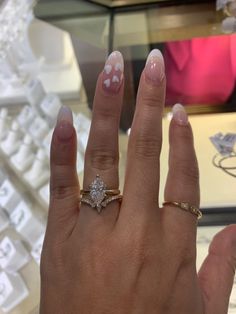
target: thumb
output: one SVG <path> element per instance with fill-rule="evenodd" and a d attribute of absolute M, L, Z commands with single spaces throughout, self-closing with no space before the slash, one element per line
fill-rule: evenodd
<path fill-rule="evenodd" d="M 236 225 L 230 225 L 217 234 L 210 245 L 208 255 L 203 264 L 198 274 L 200 286 L 201 286 L 205 303 L 206 314 L 227 314 L 228 312 L 229 300 L 233 284 L 236 266 Z"/>

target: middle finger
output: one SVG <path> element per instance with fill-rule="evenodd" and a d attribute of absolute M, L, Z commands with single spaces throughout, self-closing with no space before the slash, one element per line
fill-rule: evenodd
<path fill-rule="evenodd" d="M 135 218 L 137 221 L 140 217 L 142 222 L 144 217 L 150 217 L 150 210 L 157 209 L 158 205 L 159 181 L 159 160 L 162 142 L 162 120 L 166 85 L 165 70 L 163 57 L 160 51 L 156 49 L 149 54 L 146 65 L 141 77 L 139 86 L 135 116 L 132 126 L 128 149 L 128 154 L 124 192 L 124 196 L 119 219 L 123 216 L 127 219 L 127 215 L 130 215 L 131 221 Z"/>

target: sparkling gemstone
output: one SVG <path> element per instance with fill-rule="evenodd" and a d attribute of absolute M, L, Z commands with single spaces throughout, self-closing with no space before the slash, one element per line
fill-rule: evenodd
<path fill-rule="evenodd" d="M 101 204 L 104 199 L 106 195 L 105 194 L 106 186 L 102 180 L 99 176 L 100 175 L 97 175 L 95 180 L 91 183 L 90 188 L 90 194 L 91 200 L 95 203 L 97 208 L 101 208 Z"/>

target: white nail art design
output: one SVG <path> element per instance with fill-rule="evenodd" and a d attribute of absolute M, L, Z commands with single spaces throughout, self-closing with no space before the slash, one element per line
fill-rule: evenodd
<path fill-rule="evenodd" d="M 109 88 L 111 84 L 111 80 L 109 79 L 108 79 L 104 81 L 104 85 L 108 88 Z"/>
<path fill-rule="evenodd" d="M 118 70 L 122 71 L 123 70 L 122 67 L 121 63 L 116 63 L 115 67 L 115 71 L 120 71 Z"/>
<path fill-rule="evenodd" d="M 108 64 L 109 65 L 106 65 L 104 69 L 107 75 L 111 73 L 112 69 L 112 66 Z"/>
<path fill-rule="evenodd" d="M 112 79 L 112 82 L 115 83 L 119 83 L 120 81 L 118 77 L 119 76 L 114 75 Z"/>

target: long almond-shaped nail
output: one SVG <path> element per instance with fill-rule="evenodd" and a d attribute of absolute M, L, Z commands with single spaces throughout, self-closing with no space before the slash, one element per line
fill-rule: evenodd
<path fill-rule="evenodd" d="M 111 53 L 106 62 L 103 73 L 102 78 L 103 87 L 104 91 L 113 94 L 117 94 L 119 91 L 123 81 L 124 65 L 123 57 L 121 53 L 117 51 L 115 51 Z"/>
<path fill-rule="evenodd" d="M 147 59 L 147 60 L 145 68 L 145 75 L 147 83 L 149 83 L 156 86 L 160 85 L 163 80 L 164 80 L 165 74 L 165 69 L 164 60 L 162 54 L 159 49 L 155 49 L 151 51 Z"/>
<path fill-rule="evenodd" d="M 173 118 L 177 124 L 181 125 L 182 126 L 186 126 L 188 123 L 188 116 L 185 110 L 184 106 L 181 105 L 181 104 L 177 104 L 173 106 L 172 110 L 173 114 Z"/>
<path fill-rule="evenodd" d="M 74 132 L 73 123 L 73 117 L 72 112 L 70 108 L 66 106 L 62 106 L 58 114 L 56 131 L 58 139 L 64 141 L 69 140 L 72 136 Z"/>

